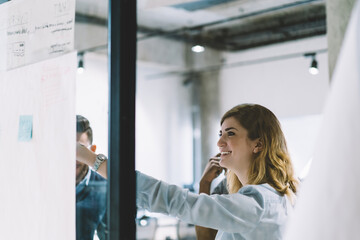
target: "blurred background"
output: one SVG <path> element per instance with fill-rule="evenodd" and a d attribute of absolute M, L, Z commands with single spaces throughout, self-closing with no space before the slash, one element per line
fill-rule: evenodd
<path fill-rule="evenodd" d="M 297 175 L 304 178 L 311 163 L 313 148 L 321 122 L 323 108 L 329 90 L 331 73 L 336 61 L 336 47 L 334 57 L 329 56 L 329 45 L 340 46 L 328 41 L 327 14 L 329 1 L 321 0 L 300 1 L 296 0 L 161 0 L 137 0 L 137 21 L 138 26 L 137 41 L 136 140 L 136 169 L 158 178 L 197 191 L 200 178 L 208 159 L 218 153 L 217 142 L 221 116 L 233 106 L 243 103 L 257 103 L 265 106 L 274 112 L 281 122 Z M 77 79 L 77 113 L 85 116 L 89 119 L 94 131 L 94 142 L 97 146 L 97 152 L 108 153 L 108 97 L 107 20 L 108 2 L 104 0 L 76 0 L 75 48 L 78 52 L 79 65 Z M 138 239 L 195 239 L 194 227 L 180 222 L 176 219 L 139 210 L 137 222 Z"/>

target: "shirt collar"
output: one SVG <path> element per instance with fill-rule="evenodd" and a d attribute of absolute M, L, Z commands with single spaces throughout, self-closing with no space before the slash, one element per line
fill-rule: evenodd
<path fill-rule="evenodd" d="M 88 171 L 84 178 L 83 179 L 76 187 L 76 193 L 78 193 L 83 190 L 86 186 L 88 186 L 90 179 L 91 171 L 92 171 L 88 166 Z"/>

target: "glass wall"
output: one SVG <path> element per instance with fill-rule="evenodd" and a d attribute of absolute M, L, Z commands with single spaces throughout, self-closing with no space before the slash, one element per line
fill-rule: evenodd
<path fill-rule="evenodd" d="M 312 154 L 320 123 L 323 108 L 329 88 L 325 11 L 325 3 L 307 4 L 291 1 L 282 2 L 268 1 L 248 2 L 240 1 L 138 1 L 137 12 L 138 25 L 137 46 L 136 143 L 136 169 L 167 182 L 172 183 L 198 193 L 200 180 L 204 169 L 210 158 L 216 155 L 219 151 L 217 144 L 221 116 L 229 109 L 241 103 L 257 103 L 269 108 L 280 119 L 297 175 L 303 179 L 311 162 Z M 138 239 L 196 239 L 194 226 L 182 222 L 175 218 L 138 209 Z M 313 55 L 320 65 L 318 75 L 312 75 L 308 71 L 313 59 Z M 224 177 L 223 173 L 210 185 L 213 190 Z M 308 21 L 315 18 L 318 20 L 311 27 Z"/>
<path fill-rule="evenodd" d="M 78 141 L 96 153 L 101 153 L 108 156 L 108 132 L 109 94 L 108 53 L 107 49 L 108 43 L 108 39 L 107 35 L 108 31 L 108 1 L 88 1 L 76 0 L 75 45 L 75 49 L 78 54 L 76 85 L 77 140 Z M 108 239 L 107 200 L 107 180 L 102 177 L 86 165 L 77 161 L 76 164 L 76 239 L 90 239 L 99 240 Z"/>

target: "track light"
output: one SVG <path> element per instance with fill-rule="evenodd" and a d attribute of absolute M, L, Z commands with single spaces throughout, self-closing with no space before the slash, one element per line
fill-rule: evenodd
<path fill-rule="evenodd" d="M 315 57 L 316 55 L 316 53 L 307 53 L 303 56 L 307 57 L 311 57 L 312 59 L 311 64 L 309 69 L 309 73 L 313 75 L 317 75 L 319 73 L 318 64 L 318 63 Z"/>
<path fill-rule="evenodd" d="M 199 45 L 195 45 L 191 48 L 193 52 L 199 53 L 204 51 L 205 49 L 203 46 Z"/>
<path fill-rule="evenodd" d="M 309 72 L 314 75 L 318 74 L 319 72 L 318 68 L 318 64 L 315 58 L 314 58 L 311 63 L 311 65 L 309 69 Z"/>
<path fill-rule="evenodd" d="M 83 56 L 84 58 L 84 53 L 82 52 L 83 53 L 79 53 L 78 56 L 78 67 L 77 72 L 78 74 L 82 74 L 84 71 L 84 60 Z"/>

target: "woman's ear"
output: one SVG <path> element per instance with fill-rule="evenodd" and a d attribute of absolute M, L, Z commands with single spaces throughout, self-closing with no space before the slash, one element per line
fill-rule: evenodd
<path fill-rule="evenodd" d="M 255 154 L 263 150 L 263 144 L 260 138 L 258 139 L 257 140 L 255 147 L 253 151 L 254 154 L 255 152 Z"/>

